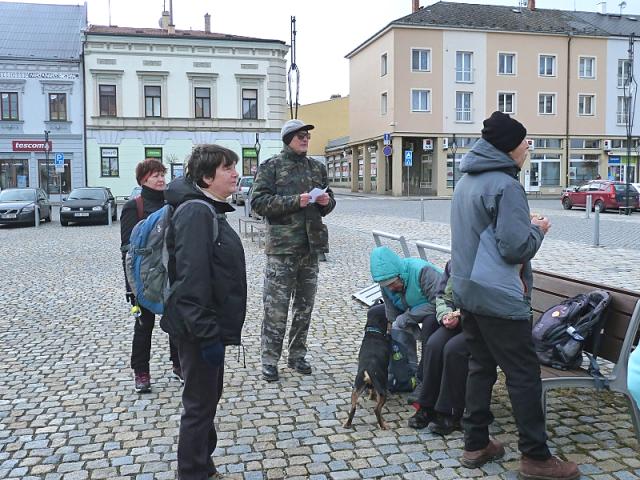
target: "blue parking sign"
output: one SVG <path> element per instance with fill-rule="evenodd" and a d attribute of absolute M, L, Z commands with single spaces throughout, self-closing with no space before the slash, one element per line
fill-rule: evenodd
<path fill-rule="evenodd" d="M 410 167 L 412 166 L 412 162 L 413 152 L 410 150 L 406 150 L 404 153 L 404 166 L 406 167 Z"/>
<path fill-rule="evenodd" d="M 54 157 L 55 172 L 59 173 L 63 173 L 64 171 L 64 154 L 62 153 L 56 153 Z"/>

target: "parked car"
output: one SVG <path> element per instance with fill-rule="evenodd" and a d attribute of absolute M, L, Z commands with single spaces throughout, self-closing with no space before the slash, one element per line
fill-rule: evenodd
<path fill-rule="evenodd" d="M 40 216 L 40 220 L 51 221 L 51 205 L 47 195 L 43 189 L 37 188 L 9 188 L 0 192 L 0 224 L 12 224 L 27 223 L 35 225 L 35 218 L 36 204 L 39 208 Z"/>
<path fill-rule="evenodd" d="M 622 182 L 603 180 L 592 180 L 586 184 L 571 191 L 563 192 L 561 200 L 564 209 L 570 209 L 575 206 L 580 207 L 586 207 L 587 196 L 592 195 L 592 209 L 598 207 L 602 213 L 607 209 L 617 209 L 626 205 L 626 184 Z M 639 195 L 637 191 L 630 191 L 630 205 L 636 209 L 639 207 Z"/>
<path fill-rule="evenodd" d="M 254 178 L 253 176 L 242 176 L 238 178 L 236 191 L 232 195 L 231 202 L 240 205 L 244 205 L 248 197 L 249 190 L 253 184 Z"/>
<path fill-rule="evenodd" d="M 115 199 L 110 190 L 104 187 L 83 187 L 73 189 L 69 196 L 63 200 L 60 215 L 60 222 L 62 226 L 66 226 L 71 222 L 77 223 L 94 222 L 109 223 L 109 206 L 111 206 L 111 217 L 112 221 L 117 221 L 117 207 Z"/>
<path fill-rule="evenodd" d="M 134 187 L 128 199 L 131 199 L 136 197 L 140 195 L 142 191 L 142 187 L 138 185 Z"/>
<path fill-rule="evenodd" d="M 640 193 L 640 183 L 631 183 L 631 184 L 636 190 L 637 191 Z"/>

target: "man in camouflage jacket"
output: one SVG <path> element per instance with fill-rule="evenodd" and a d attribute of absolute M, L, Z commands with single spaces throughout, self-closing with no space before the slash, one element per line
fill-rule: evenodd
<path fill-rule="evenodd" d="M 268 225 L 265 251 L 267 255 L 263 295 L 264 313 L 261 336 L 262 378 L 271 382 L 279 380 L 277 365 L 281 355 L 290 301 L 293 296 L 292 317 L 288 346 L 288 366 L 303 374 L 311 374 L 312 368 L 305 358 L 307 351 L 307 336 L 317 288 L 318 255 L 328 251 L 328 231 L 321 219 L 335 208 L 333 193 L 329 188 L 326 167 L 321 163 L 306 156 L 310 136 L 309 131 L 315 127 L 296 119 L 286 122 L 280 133 L 284 144 L 282 152 L 261 164 L 254 183 L 251 201 L 251 208 L 266 219 Z M 315 188 L 327 190 L 313 199 L 310 192 Z"/>

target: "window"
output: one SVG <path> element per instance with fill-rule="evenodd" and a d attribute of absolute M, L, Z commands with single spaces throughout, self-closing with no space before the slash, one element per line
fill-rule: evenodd
<path fill-rule="evenodd" d="M 456 122 L 471 122 L 471 102 L 472 92 L 456 92 Z"/>
<path fill-rule="evenodd" d="M 383 93 L 381 94 L 380 103 L 380 111 L 381 115 L 386 115 L 387 113 L 387 105 L 388 97 L 387 93 Z"/>
<path fill-rule="evenodd" d="M 510 114 L 515 114 L 515 93 L 498 93 L 498 110 L 503 113 Z"/>
<path fill-rule="evenodd" d="M 570 148 L 575 149 L 600 149 L 600 140 L 595 139 L 570 138 Z"/>
<path fill-rule="evenodd" d="M 630 72 L 630 63 L 628 59 L 619 59 L 618 62 L 617 79 L 618 77 L 618 88 L 622 88 L 628 85 Z"/>
<path fill-rule="evenodd" d="M 412 111 L 416 112 L 425 111 L 430 111 L 431 109 L 430 91 L 426 90 L 412 89 Z"/>
<path fill-rule="evenodd" d="M 19 120 L 18 107 L 18 92 L 0 92 L 0 116 L 1 120 Z"/>
<path fill-rule="evenodd" d="M 380 60 L 380 76 L 385 76 L 388 72 L 387 58 L 388 58 L 386 53 L 381 55 Z"/>
<path fill-rule="evenodd" d="M 257 152 L 255 148 L 242 148 L 242 162 L 243 176 L 254 176 L 257 172 L 258 161 L 258 157 Z"/>
<path fill-rule="evenodd" d="M 119 169 L 118 148 L 100 148 L 101 158 L 101 177 L 119 177 Z"/>
<path fill-rule="evenodd" d="M 531 186 L 560 186 L 560 154 L 531 154 Z"/>
<path fill-rule="evenodd" d="M 595 95 L 582 95 L 582 94 L 578 96 L 578 114 L 585 116 L 594 116 L 595 100 Z"/>
<path fill-rule="evenodd" d="M 570 157 L 569 175 L 572 184 L 583 184 L 589 181 L 597 178 L 599 170 L 599 155 L 588 154 L 582 155 L 578 155 L 572 154 Z"/>
<path fill-rule="evenodd" d="M 116 105 L 116 85 L 99 85 L 99 100 L 100 116 L 117 116 Z"/>
<path fill-rule="evenodd" d="M 460 163 L 464 155 L 463 153 L 456 153 L 455 158 L 455 173 L 454 170 L 454 163 L 452 154 L 447 154 L 447 188 L 453 188 L 454 184 L 454 175 L 455 177 L 455 183 L 457 184 L 463 174 L 460 170 Z"/>
<path fill-rule="evenodd" d="M 195 88 L 194 94 L 195 100 L 195 118 L 211 118 L 211 92 L 210 88 L 200 88 Z"/>
<path fill-rule="evenodd" d="M 242 89 L 242 119 L 258 119 L 257 96 L 257 89 Z"/>
<path fill-rule="evenodd" d="M 456 82 L 472 82 L 472 52 L 456 52 Z"/>
<path fill-rule="evenodd" d="M 50 121 L 67 121 L 66 94 L 62 93 L 49 93 L 49 117 Z"/>
<path fill-rule="evenodd" d="M 431 71 L 431 51 L 427 49 L 412 49 L 412 71 Z"/>
<path fill-rule="evenodd" d="M 579 62 L 579 78 L 591 79 L 595 78 L 595 57 L 580 57 Z"/>
<path fill-rule="evenodd" d="M 538 110 L 539 114 L 555 114 L 555 94 L 539 94 L 539 106 Z"/>
<path fill-rule="evenodd" d="M 556 57 L 552 55 L 540 55 L 539 60 L 539 76 L 555 76 L 555 63 Z"/>
<path fill-rule="evenodd" d="M 28 160 L 24 159 L 0 159 L 0 189 L 13 188 L 24 188 L 28 187 L 29 173 L 29 169 Z"/>
<path fill-rule="evenodd" d="M 562 149 L 562 140 L 555 138 L 535 138 L 534 141 L 534 149 Z"/>
<path fill-rule="evenodd" d="M 629 109 L 628 107 L 630 103 L 630 97 L 626 96 L 617 96 L 617 124 L 621 125 L 625 125 L 628 120 L 628 113 Z"/>
<path fill-rule="evenodd" d="M 499 53 L 498 62 L 498 73 L 501 75 L 515 75 L 515 54 Z"/>
<path fill-rule="evenodd" d="M 144 86 L 145 106 L 145 117 L 161 117 L 161 86 Z"/>

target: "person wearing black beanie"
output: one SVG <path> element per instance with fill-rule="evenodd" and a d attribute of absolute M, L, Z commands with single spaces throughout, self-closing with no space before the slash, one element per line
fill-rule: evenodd
<path fill-rule="evenodd" d="M 515 149 L 525 139 L 527 132 L 526 128 L 519 122 L 508 115 L 495 110 L 491 116 L 483 121 L 484 127 L 481 132 L 483 138 L 494 146 L 499 150 L 507 154 Z"/>

